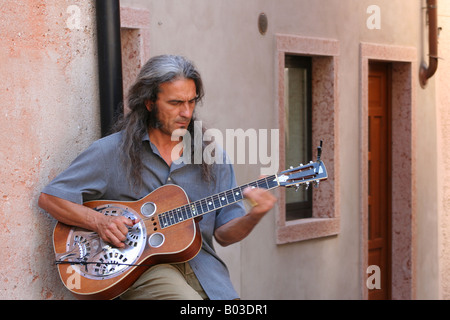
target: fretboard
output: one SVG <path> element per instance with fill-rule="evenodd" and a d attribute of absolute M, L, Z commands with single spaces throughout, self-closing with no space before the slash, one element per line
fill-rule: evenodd
<path fill-rule="evenodd" d="M 261 188 L 269 190 L 278 187 L 279 185 L 275 174 L 267 177 L 219 193 L 187 204 L 177 208 L 158 214 L 160 226 L 163 229 L 190 219 L 192 219 L 235 203 L 244 199 L 243 190 L 249 187 Z"/>

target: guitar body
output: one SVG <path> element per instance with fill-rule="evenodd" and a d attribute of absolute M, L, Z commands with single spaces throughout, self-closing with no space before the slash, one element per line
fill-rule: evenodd
<path fill-rule="evenodd" d="M 160 222 L 157 215 L 189 203 L 189 199 L 183 189 L 175 185 L 166 185 L 159 188 L 140 200 L 126 202 L 102 200 L 86 202 L 84 205 L 108 215 L 122 215 L 132 219 L 138 218 L 139 222 L 129 230 L 124 249 L 114 248 L 99 238 L 97 234 L 80 228 L 68 226 L 59 222 L 55 226 L 53 234 L 54 250 L 58 260 L 68 262 L 58 264 L 58 269 L 62 282 L 78 299 L 112 299 L 122 294 L 151 266 L 162 263 L 178 263 L 187 261 L 193 258 L 200 251 L 202 240 L 197 221 L 194 219 L 181 222 L 166 228 L 161 227 Z M 76 260 L 78 263 L 69 263 Z"/>

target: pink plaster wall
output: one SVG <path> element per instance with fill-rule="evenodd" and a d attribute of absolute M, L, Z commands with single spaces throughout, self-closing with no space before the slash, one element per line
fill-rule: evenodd
<path fill-rule="evenodd" d="M 124 94 L 125 101 L 124 104 L 124 111 L 127 112 L 126 99 L 129 87 L 131 86 L 143 64 L 150 58 L 149 47 L 149 43 L 150 23 L 149 19 L 150 15 L 148 10 L 139 8 L 121 7 L 121 34 L 122 56 L 122 71 Z"/>
<path fill-rule="evenodd" d="M 0 94 L 2 105 L 0 116 L 0 216 L 0 299 L 64 299 L 73 297 L 62 285 L 53 262 L 54 256 L 51 236 L 55 220 L 37 207 L 37 199 L 43 187 L 72 161 L 78 153 L 100 136 L 97 83 L 96 30 L 94 1 L 75 2 L 69 1 L 8 1 L 1 2 L 0 36 L 0 73 L 5 80 L 0 84 Z M 143 62 L 149 55 L 148 49 L 149 13 L 145 10 L 121 8 L 123 34 L 125 87 L 129 85 Z"/>
<path fill-rule="evenodd" d="M 79 11 L 77 29 L 68 28 L 67 19 L 73 16 L 71 11 L 67 12 L 70 3 L 66 1 L 47 1 L 41 0 L 19 1 L 3 0 L 1 4 L 0 35 L 0 72 L 2 79 L 0 86 L 0 98 L 2 105 L 0 116 L 0 261 L 0 299 L 36 299 L 63 298 L 68 295 L 61 287 L 52 259 L 51 233 L 54 221 L 37 208 L 37 198 L 43 186 L 73 159 L 74 155 L 91 140 L 98 130 L 92 130 L 93 122 L 99 118 L 91 112 L 97 103 L 92 93 L 96 66 L 93 62 L 92 8 L 89 2 L 78 5 Z M 71 148 L 66 148 L 68 140 Z"/>

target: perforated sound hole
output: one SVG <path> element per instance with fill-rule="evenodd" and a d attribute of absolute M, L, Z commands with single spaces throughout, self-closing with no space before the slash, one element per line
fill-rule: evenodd
<path fill-rule="evenodd" d="M 143 204 L 141 208 L 141 212 L 144 216 L 149 217 L 153 215 L 156 211 L 157 208 L 155 203 L 151 202 L 146 202 L 148 203 Z"/>
<path fill-rule="evenodd" d="M 164 235 L 160 233 L 153 233 L 149 238 L 148 242 L 150 246 L 155 248 L 159 247 L 164 243 L 165 239 Z"/>

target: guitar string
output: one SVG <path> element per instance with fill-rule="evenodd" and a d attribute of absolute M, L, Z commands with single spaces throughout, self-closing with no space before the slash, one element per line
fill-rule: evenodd
<path fill-rule="evenodd" d="M 275 175 L 271 175 L 231 189 L 194 201 L 168 211 L 157 214 L 158 218 L 162 218 L 166 217 L 170 220 L 170 215 L 176 214 L 178 215 L 180 211 L 185 210 L 186 212 L 186 215 L 191 214 L 192 216 L 192 207 L 194 210 L 194 212 L 198 212 L 197 208 L 200 208 L 203 212 L 191 217 L 183 218 L 182 220 L 178 220 L 170 224 L 169 226 L 182 222 L 213 211 L 224 207 L 230 204 L 243 200 L 242 193 L 243 190 L 248 187 L 259 187 L 264 188 L 269 190 L 273 188 L 278 186 L 278 182 Z M 239 189 L 241 198 L 236 200 L 235 193 Z M 151 219 L 155 217 L 144 217 L 143 220 L 146 221 Z M 207 208 L 205 213 L 202 203 L 206 203 L 205 204 Z M 213 209 L 210 210 L 209 205 L 210 201 L 212 203 Z M 276 180 L 276 183 L 273 187 L 270 183 Z M 234 200 L 229 200 L 230 196 L 232 195 Z M 224 205 L 220 201 L 227 201 Z M 224 197 L 220 197 L 221 194 L 225 195 L 225 200 Z M 261 184 L 264 182 L 265 186 Z M 186 210 L 190 210 L 188 212 Z"/>

